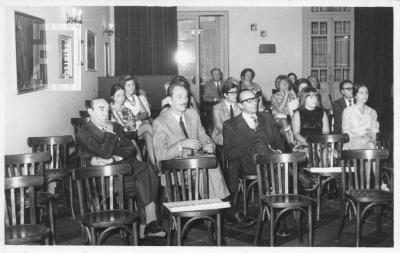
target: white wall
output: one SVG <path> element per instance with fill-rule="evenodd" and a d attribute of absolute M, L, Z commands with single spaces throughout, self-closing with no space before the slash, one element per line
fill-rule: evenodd
<path fill-rule="evenodd" d="M 178 7 L 178 11 L 209 11 L 216 10 L 229 12 L 229 75 L 240 79 L 240 73 L 244 68 L 249 67 L 255 71 L 256 75 L 254 81 L 261 85 L 268 100 L 274 87 L 274 82 L 276 77 L 280 74 L 296 73 L 298 77 L 302 77 L 302 29 L 302 7 L 214 7 Z M 259 44 L 276 44 L 276 54 L 258 54 Z M 253 22 L 257 24 L 257 32 L 250 31 L 250 26 Z M 267 30 L 267 37 L 263 39 L 260 35 L 260 30 Z"/>
<path fill-rule="evenodd" d="M 5 31 L 5 35 L 3 39 L 5 40 L 5 59 L 7 59 L 5 66 L 4 109 L 4 154 L 12 154 L 30 152 L 27 142 L 27 137 L 32 136 L 73 135 L 73 129 L 70 122 L 70 117 L 79 117 L 79 110 L 84 110 L 84 101 L 97 96 L 97 76 L 104 76 L 104 41 L 110 39 L 102 36 L 103 24 L 109 23 L 109 7 L 75 7 L 83 10 L 82 37 L 84 40 L 85 30 L 89 29 L 97 34 L 97 72 L 90 72 L 86 71 L 84 66 L 81 67 L 81 91 L 56 91 L 44 90 L 18 95 L 17 94 L 16 54 L 15 49 L 14 10 L 19 11 L 34 16 L 45 19 L 46 24 L 65 24 L 66 13 L 71 11 L 72 7 L 27 7 L 19 6 L 6 8 L 4 13 Z M 48 72 L 51 72 L 54 78 L 54 73 L 58 73 L 57 57 L 52 55 L 48 57 Z M 58 43 L 54 40 L 49 37 L 48 43 Z M 48 45 L 52 47 L 58 48 L 58 45 Z M 59 51 L 52 51 L 53 54 Z"/>

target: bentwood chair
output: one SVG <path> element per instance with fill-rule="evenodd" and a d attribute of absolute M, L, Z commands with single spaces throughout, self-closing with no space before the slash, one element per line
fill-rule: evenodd
<path fill-rule="evenodd" d="M 45 164 L 51 160 L 51 156 L 49 152 L 38 152 L 36 153 L 18 154 L 5 156 L 5 178 L 19 177 L 24 176 L 39 176 L 43 177 L 43 173 Z M 55 223 L 53 206 L 55 200 L 54 195 L 48 192 L 43 191 L 44 186 L 42 183 L 40 190 L 36 192 L 35 199 L 36 197 L 35 203 L 40 209 L 40 218 L 39 222 L 48 222 L 50 226 L 50 237 L 52 244 L 56 245 L 56 238 Z M 43 219 L 45 215 L 46 213 L 47 219 Z"/>
<path fill-rule="evenodd" d="M 228 202 L 223 202 L 218 199 L 209 199 L 208 194 L 208 170 L 217 167 L 217 160 L 215 156 L 204 157 L 177 159 L 166 160 L 161 162 L 161 167 L 162 171 L 165 175 L 166 181 L 166 187 L 167 203 L 163 204 L 169 209 L 170 214 L 168 240 L 168 245 L 172 244 L 173 230 L 177 230 L 177 246 L 183 245 L 183 239 L 190 226 L 194 221 L 203 220 L 206 222 L 210 243 L 214 244 L 214 237 L 212 229 L 213 224 L 217 239 L 217 245 L 221 247 L 222 239 L 221 214 L 224 209 L 230 206 Z M 182 228 L 182 219 L 190 219 L 185 222 Z"/>
<path fill-rule="evenodd" d="M 5 178 L 4 184 L 5 192 L 5 203 L 4 207 L 5 221 L 5 244 L 11 245 L 24 244 L 32 244 L 40 242 L 49 245 L 50 229 L 43 225 L 37 224 L 36 205 L 36 194 L 35 188 L 39 188 L 43 186 L 43 176 L 17 176 L 13 177 Z"/>
<path fill-rule="evenodd" d="M 381 233 L 381 223 L 382 207 L 387 206 L 392 207 L 393 197 L 392 193 L 381 190 L 380 177 L 381 179 L 381 168 L 380 164 L 383 159 L 387 159 L 389 155 L 388 150 L 377 149 L 369 150 L 365 149 L 363 150 L 346 150 L 342 151 L 342 159 L 341 163 L 342 171 L 342 188 L 343 206 L 344 210 L 341 223 L 339 224 L 339 228 L 337 236 L 337 240 L 339 240 L 341 235 L 346 218 L 349 213 L 353 210 L 356 217 L 356 246 L 360 247 L 360 240 L 362 232 L 362 223 L 367 213 L 371 208 L 375 208 L 376 218 L 376 224 L 378 233 Z"/>
<path fill-rule="evenodd" d="M 45 182 L 48 186 L 51 182 L 52 183 L 60 182 L 62 186 L 61 191 L 62 195 L 59 196 L 65 196 L 70 209 L 72 217 L 75 218 L 74 210 L 74 206 L 72 178 L 72 172 L 70 164 L 71 155 L 70 148 L 76 147 L 74 141 L 71 135 L 67 135 L 65 136 L 58 136 L 36 137 L 28 137 L 28 146 L 32 148 L 32 152 L 39 152 L 46 151 L 50 152 L 52 158 L 51 162 L 47 163 L 44 172 Z M 68 180 L 68 191 L 65 185 L 65 181 Z M 58 196 L 57 192 L 55 196 Z"/>
<path fill-rule="evenodd" d="M 120 164 L 118 165 L 96 166 L 73 169 L 74 177 L 76 181 L 78 192 L 80 211 L 80 215 L 79 219 L 81 223 L 82 238 L 83 244 L 88 240 L 93 245 L 99 245 L 103 244 L 105 240 L 111 232 L 118 231 L 126 232 L 129 236 L 128 238 L 131 245 L 137 245 L 137 213 L 125 209 L 124 198 L 124 175 L 131 175 L 131 168 L 129 164 Z"/>
<path fill-rule="evenodd" d="M 313 246 L 313 216 L 312 211 L 313 199 L 298 193 L 298 178 L 299 166 L 297 165 L 306 161 L 306 155 L 303 151 L 296 153 L 284 153 L 263 155 L 255 154 L 254 159 L 256 164 L 258 181 L 258 186 L 260 195 L 259 200 L 259 204 L 260 208 L 258 216 L 256 232 L 254 243 L 257 246 L 265 217 L 267 215 L 269 219 L 270 229 L 270 246 L 274 246 L 274 240 L 275 230 L 279 220 L 283 214 L 289 211 L 294 211 L 294 214 L 298 228 L 300 242 L 302 242 L 303 232 L 301 228 L 301 217 L 302 213 L 308 217 L 308 240 L 309 246 Z"/>
<path fill-rule="evenodd" d="M 307 137 L 307 142 L 309 147 L 308 168 L 304 169 L 317 176 L 318 185 L 317 192 L 317 199 L 316 220 L 319 222 L 321 205 L 321 199 L 325 189 L 327 190 L 328 194 L 334 196 L 334 190 L 337 190 L 337 179 L 340 179 L 341 174 L 340 165 L 340 156 L 343 144 L 349 141 L 349 137 L 348 134 L 326 134 L 322 135 L 311 135 Z"/>
<path fill-rule="evenodd" d="M 382 179 L 381 177 L 382 183 L 386 184 L 392 193 L 394 188 L 393 183 L 393 169 L 394 165 L 393 160 L 393 134 L 377 133 L 377 148 L 381 149 L 385 149 L 389 151 L 389 156 L 387 160 L 383 161 L 382 168 Z"/>

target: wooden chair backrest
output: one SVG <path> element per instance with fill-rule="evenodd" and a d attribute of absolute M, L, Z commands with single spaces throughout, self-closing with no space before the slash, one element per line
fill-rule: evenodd
<path fill-rule="evenodd" d="M 377 133 L 377 147 L 381 149 L 385 149 L 389 151 L 389 156 L 387 162 L 387 166 L 393 167 L 393 151 L 394 147 L 393 134 Z"/>
<path fill-rule="evenodd" d="M 303 152 L 299 152 L 295 153 L 291 153 L 269 154 L 264 155 L 258 154 L 254 155 L 254 159 L 256 164 L 258 185 L 260 193 L 264 193 L 265 195 L 288 194 L 292 193 L 294 194 L 298 194 L 298 176 L 299 164 L 300 164 L 306 161 L 306 154 Z"/>
<path fill-rule="evenodd" d="M 358 189 L 380 189 L 381 169 L 381 160 L 388 158 L 389 154 L 388 150 L 380 149 L 362 149 L 358 150 L 342 150 L 342 159 L 341 163 L 342 171 L 342 183 L 343 195 L 347 190 Z M 352 167 L 354 168 L 354 172 L 352 172 Z"/>
<path fill-rule="evenodd" d="M 200 157 L 196 158 L 176 159 L 161 161 L 161 171 L 165 174 L 166 182 L 166 187 L 167 201 L 170 202 L 205 199 L 209 198 L 208 187 L 208 169 L 216 168 L 218 164 L 216 157 Z"/>
<path fill-rule="evenodd" d="M 69 148 L 74 145 L 74 141 L 71 135 L 64 136 L 57 136 L 35 137 L 28 137 L 28 146 L 32 148 L 33 153 L 37 152 L 46 151 L 50 152 L 52 159 L 51 163 L 47 163 L 46 169 L 52 169 L 69 168 L 69 161 L 70 155 Z"/>
<path fill-rule="evenodd" d="M 339 166 L 340 160 L 340 154 L 343 147 L 343 144 L 349 141 L 349 137 L 348 134 L 325 134 L 321 135 L 311 135 L 307 137 L 307 141 L 309 148 L 308 167 L 334 167 Z"/>
<path fill-rule="evenodd" d="M 36 224 L 37 222 L 36 212 L 35 187 L 42 187 L 44 181 L 43 176 L 18 176 L 14 177 L 4 178 L 5 198 L 4 212 L 5 216 L 5 227 L 10 226 L 24 224 Z M 25 212 L 28 206 L 29 208 L 29 220 L 25 220 L 27 219 Z"/>
<path fill-rule="evenodd" d="M 93 212 L 118 209 L 124 209 L 124 183 L 123 179 L 125 175 L 130 175 L 132 171 L 130 164 L 119 164 L 117 165 L 82 167 L 73 170 L 73 174 L 77 185 L 80 209 L 81 216 L 82 215 L 89 212 Z"/>
<path fill-rule="evenodd" d="M 49 152 L 38 152 L 36 153 L 28 153 L 24 154 L 6 155 L 5 158 L 5 177 L 12 177 L 38 175 L 42 176 L 45 164 L 51 161 L 51 156 Z"/>

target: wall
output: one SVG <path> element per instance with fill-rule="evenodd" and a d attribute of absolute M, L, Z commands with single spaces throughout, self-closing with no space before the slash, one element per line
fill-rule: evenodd
<path fill-rule="evenodd" d="M 302 75 L 302 15 L 302 7 L 214 7 L 178 7 L 178 11 L 209 11 L 216 10 L 229 12 L 229 75 L 240 79 L 240 73 L 243 68 L 250 67 L 255 71 L 256 75 L 254 81 L 261 85 L 268 100 L 274 87 L 274 82 L 276 77 L 280 74 L 286 74 L 290 72 L 295 72 L 300 78 Z M 258 51 L 259 44 L 276 44 L 276 54 L 259 54 Z M 253 23 L 257 23 L 257 32 L 251 32 L 249 26 Z M 267 30 L 267 38 L 260 37 L 260 30 Z M 225 72 L 224 76 L 228 76 Z"/>
<path fill-rule="evenodd" d="M 90 72 L 86 71 L 84 66 L 81 66 L 81 90 L 77 91 L 56 91 L 44 90 L 18 95 L 17 94 L 16 65 L 14 17 L 14 10 L 19 11 L 27 14 L 45 19 L 46 24 L 65 24 L 65 19 L 67 11 L 71 13 L 72 7 L 66 7 L 62 6 L 56 7 L 28 7 L 19 6 L 6 8 L 4 13 L 5 31 L 3 39 L 5 40 L 5 54 L 4 56 L 7 61 L 5 65 L 4 96 L 4 154 L 12 154 L 30 152 L 26 139 L 30 136 L 73 135 L 73 129 L 70 122 L 70 118 L 79 116 L 79 110 L 84 109 L 84 100 L 97 96 L 97 76 L 104 76 L 104 41 L 110 39 L 102 36 L 103 24 L 109 23 L 109 7 L 75 7 L 83 10 L 83 21 L 81 35 L 84 40 L 85 30 L 89 29 L 97 34 L 97 72 Z M 59 51 L 52 51 L 48 58 L 48 73 L 58 73 L 57 57 L 53 56 Z M 49 36 L 48 41 L 50 48 L 58 48 L 57 41 Z"/>

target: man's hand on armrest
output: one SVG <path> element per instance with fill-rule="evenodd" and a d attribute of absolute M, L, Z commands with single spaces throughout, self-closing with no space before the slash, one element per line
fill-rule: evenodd
<path fill-rule="evenodd" d="M 91 165 L 96 166 L 100 166 L 107 165 L 113 163 L 113 158 L 105 159 L 98 157 L 92 157 L 91 160 Z"/>

